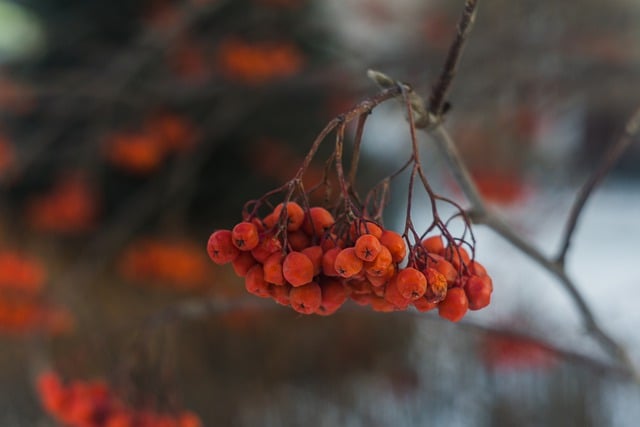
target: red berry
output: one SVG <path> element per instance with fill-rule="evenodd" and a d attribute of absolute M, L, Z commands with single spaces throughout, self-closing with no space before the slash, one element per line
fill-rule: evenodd
<path fill-rule="evenodd" d="M 311 314 L 315 312 L 320 308 L 322 300 L 322 295 L 320 286 L 315 281 L 302 286 L 293 288 L 292 288 L 289 294 L 291 307 L 298 312 L 304 314 Z"/>
<path fill-rule="evenodd" d="M 234 246 L 232 238 L 232 232 L 228 230 L 218 230 L 211 234 L 207 244 L 207 251 L 211 260 L 217 264 L 225 264 L 233 261 L 239 254 L 239 250 Z"/>
<path fill-rule="evenodd" d="M 474 310 L 479 310 L 489 305 L 492 291 L 492 286 L 491 279 L 487 276 L 480 277 L 473 274 L 466 282 L 464 289 L 469 302 L 469 309 Z"/>
<path fill-rule="evenodd" d="M 299 204 L 295 202 L 289 202 L 286 209 L 287 223 L 287 231 L 295 231 L 301 228 L 304 221 L 305 216 L 303 208 Z M 273 212 L 277 221 L 282 214 L 283 203 L 278 204 Z"/>
<path fill-rule="evenodd" d="M 399 271 L 397 276 L 396 283 L 398 290 L 403 297 L 412 300 L 418 299 L 424 295 L 427 287 L 427 280 L 422 272 L 412 267 L 408 267 Z"/>
<path fill-rule="evenodd" d="M 241 251 L 249 251 L 253 249 L 258 246 L 259 242 L 259 234 L 256 225 L 250 222 L 240 222 L 233 228 L 232 233 L 233 244 Z"/>
<path fill-rule="evenodd" d="M 453 288 L 448 290 L 446 297 L 438 306 L 438 312 L 440 316 L 452 322 L 457 322 L 463 318 L 468 309 L 468 300 L 463 289 L 461 288 Z"/>
<path fill-rule="evenodd" d="M 341 277 L 349 278 L 357 274 L 362 270 L 363 266 L 363 262 L 356 254 L 355 248 L 352 247 L 341 250 L 336 256 L 334 265 L 335 269 Z"/>
<path fill-rule="evenodd" d="M 380 242 L 389 250 L 392 256 L 393 262 L 398 263 L 402 261 L 406 255 L 406 247 L 405 242 L 401 235 L 393 231 L 389 230 L 385 230 L 380 238 Z"/>
<path fill-rule="evenodd" d="M 283 275 L 286 281 L 295 287 L 299 287 L 311 282 L 313 279 L 314 268 L 311 260 L 307 256 L 300 252 L 290 252 L 285 258 L 283 264 Z"/>
<path fill-rule="evenodd" d="M 355 244 L 355 253 L 361 260 L 371 262 L 377 257 L 381 250 L 381 243 L 378 238 L 371 234 L 362 234 L 357 240 Z"/>

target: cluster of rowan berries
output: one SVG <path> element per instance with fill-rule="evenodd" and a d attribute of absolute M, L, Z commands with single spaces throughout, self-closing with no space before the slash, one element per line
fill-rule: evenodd
<path fill-rule="evenodd" d="M 37 386 L 41 401 L 46 411 L 59 421 L 70 427 L 202 427 L 199 416 L 187 411 L 176 414 L 162 414 L 149 410 L 137 410 L 124 405 L 104 382 L 98 381 L 73 381 L 65 385 L 56 372 L 45 372 L 39 376 Z"/>
<path fill-rule="evenodd" d="M 492 283 L 484 268 L 471 258 L 461 245 L 444 245 L 441 236 L 433 236 L 410 246 L 400 234 L 382 227 L 374 221 L 360 218 L 336 221 L 331 213 L 323 207 L 312 207 L 305 211 L 298 203 L 289 202 L 284 210 L 282 202 L 264 218 L 249 217 L 231 230 L 217 230 L 210 236 L 207 247 L 210 258 L 217 264 L 231 263 L 237 275 L 244 278 L 247 291 L 261 297 L 274 299 L 277 303 L 288 306 L 303 314 L 330 315 L 337 311 L 349 298 L 361 305 L 369 305 L 376 311 L 404 310 L 412 305 L 422 312 L 437 308 L 441 316 L 452 321 L 459 321 L 468 309 L 477 310 L 489 304 L 492 290 Z M 399 267 L 408 256 L 406 267 Z"/>

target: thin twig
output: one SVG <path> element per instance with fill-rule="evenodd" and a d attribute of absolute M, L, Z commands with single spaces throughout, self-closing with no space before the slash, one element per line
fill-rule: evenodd
<path fill-rule="evenodd" d="M 438 80 L 434 86 L 429 101 L 429 113 L 435 118 L 436 122 L 440 122 L 440 117 L 443 112 L 443 107 L 452 82 L 457 70 L 457 66 L 459 62 L 465 42 L 471 30 L 475 17 L 477 0 L 466 0 L 464 8 L 457 26 L 457 31 L 455 39 L 450 47 L 441 73 Z"/>
<path fill-rule="evenodd" d="M 565 265 L 565 261 L 577 223 L 586 203 L 594 189 L 601 183 L 607 174 L 614 166 L 624 152 L 634 140 L 640 128 L 640 107 L 632 115 L 627 123 L 623 134 L 613 146 L 609 150 L 595 172 L 591 174 L 589 178 L 581 188 L 576 198 L 569 214 L 559 254 L 557 255 L 556 262 L 561 265 Z"/>

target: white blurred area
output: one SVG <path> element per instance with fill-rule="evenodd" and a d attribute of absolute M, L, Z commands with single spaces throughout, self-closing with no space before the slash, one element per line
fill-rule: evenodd
<path fill-rule="evenodd" d="M 17 2 L 6 0 L 0 0 L 0 64 L 13 62 L 30 58 L 43 51 L 45 42 L 43 30 L 37 17 L 26 7 Z"/>

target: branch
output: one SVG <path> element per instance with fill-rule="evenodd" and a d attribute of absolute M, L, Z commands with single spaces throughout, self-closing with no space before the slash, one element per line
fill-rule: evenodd
<path fill-rule="evenodd" d="M 599 166 L 589 178 L 580 190 L 576 198 L 569 214 L 563 238 L 560 252 L 557 256 L 556 261 L 559 265 L 564 265 L 566 256 L 570 246 L 572 238 L 580 216 L 583 210 L 585 205 L 593 191 L 603 180 L 606 175 L 614 166 L 624 152 L 634 140 L 640 128 L 640 107 L 632 115 L 627 122 L 624 133 L 614 145 L 608 151 Z"/>
<path fill-rule="evenodd" d="M 453 141 L 446 130 L 439 124 L 431 133 L 452 169 L 456 179 L 472 205 L 470 217 L 474 223 L 484 224 L 532 259 L 558 279 L 564 288 L 569 294 L 581 315 L 585 328 L 608 354 L 612 357 L 632 376 L 635 381 L 640 382 L 640 375 L 635 368 L 626 349 L 604 331 L 598 323 L 592 311 L 573 282 L 566 273 L 564 267 L 553 260 L 548 258 L 511 228 L 493 212 L 488 210 L 456 148 Z"/>
<path fill-rule="evenodd" d="M 429 101 L 429 112 L 435 119 L 438 123 L 443 112 L 444 102 L 456 73 L 458 64 L 460 59 L 465 42 L 471 30 L 475 17 L 477 0 L 466 0 L 464 8 L 457 26 L 457 32 L 454 40 L 449 49 L 446 60 L 438 80 L 433 89 Z"/>

